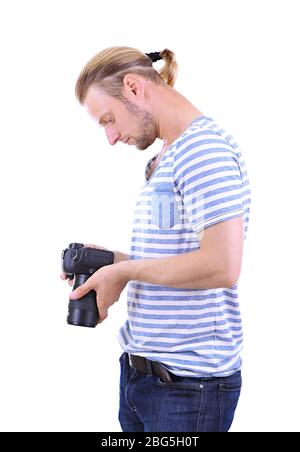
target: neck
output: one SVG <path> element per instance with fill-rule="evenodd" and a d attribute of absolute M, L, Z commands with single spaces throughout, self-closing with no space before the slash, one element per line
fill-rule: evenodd
<path fill-rule="evenodd" d="M 156 119 L 157 129 L 157 137 L 165 141 L 168 147 L 173 142 L 185 131 L 192 121 L 198 117 L 204 114 L 182 95 L 173 88 L 163 86 L 153 92 L 153 104 L 157 107 L 152 109 Z"/>

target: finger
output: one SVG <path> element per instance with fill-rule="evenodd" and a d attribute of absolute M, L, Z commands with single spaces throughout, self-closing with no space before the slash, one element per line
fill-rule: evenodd
<path fill-rule="evenodd" d="M 72 287 L 74 283 L 74 278 L 72 279 L 68 278 L 67 274 L 64 272 L 63 271 L 60 275 L 60 278 L 63 280 L 67 280 L 68 284 Z"/>
<path fill-rule="evenodd" d="M 91 244 L 84 244 L 84 247 L 89 248 L 91 248 L 103 250 L 107 250 L 107 248 L 98 246 L 99 245 Z"/>
<path fill-rule="evenodd" d="M 107 318 L 108 314 L 108 311 L 106 309 L 103 309 L 99 310 L 99 323 L 103 321 Z"/>
<path fill-rule="evenodd" d="M 86 283 L 80 286 L 70 293 L 70 294 L 69 298 L 72 300 L 81 298 L 85 295 L 92 289 L 88 283 L 86 281 Z"/>

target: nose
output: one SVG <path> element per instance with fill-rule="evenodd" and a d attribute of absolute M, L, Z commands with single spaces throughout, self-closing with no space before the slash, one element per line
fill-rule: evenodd
<path fill-rule="evenodd" d="M 106 127 L 108 128 L 105 128 L 106 135 L 108 140 L 111 145 L 115 145 L 120 137 L 120 134 L 116 132 L 116 130 Z"/>

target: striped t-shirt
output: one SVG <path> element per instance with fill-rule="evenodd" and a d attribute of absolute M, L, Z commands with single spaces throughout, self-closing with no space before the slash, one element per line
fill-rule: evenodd
<path fill-rule="evenodd" d="M 241 153 L 233 138 L 217 125 L 212 118 L 201 116 L 192 122 L 185 132 L 168 147 L 150 178 L 142 187 L 136 206 L 134 216 L 130 259 L 143 259 L 173 256 L 190 252 L 201 248 L 201 238 L 209 226 L 239 216 L 243 216 L 244 238 L 248 228 L 250 200 L 250 189 L 247 174 Z M 240 355 L 243 338 L 237 284 L 231 288 L 203 289 L 190 289 L 175 288 L 136 281 L 130 281 L 128 285 L 128 319 L 119 332 L 119 341 L 125 352 L 161 362 L 169 370 L 179 376 L 205 377 L 212 376 L 227 376 L 242 368 Z"/>

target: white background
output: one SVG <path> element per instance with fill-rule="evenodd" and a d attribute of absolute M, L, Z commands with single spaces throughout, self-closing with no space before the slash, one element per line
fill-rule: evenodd
<path fill-rule="evenodd" d="M 241 303 L 245 331 L 244 366 L 244 387 L 232 431 L 300 431 L 299 408 L 299 264 L 299 79 L 299 25 L 296 1 L 233 1 L 112 1 L 24 1 L 6 0 L 0 4 L 1 208 L 1 288 L 0 429 L 4 431 L 120 431 L 117 418 L 119 369 L 117 360 L 121 352 L 115 335 L 126 316 L 126 294 L 111 308 L 109 318 L 95 329 L 75 328 L 65 324 L 70 287 L 59 279 L 61 250 L 73 241 L 94 243 L 123 251 L 129 250 L 133 206 L 142 182 L 145 162 L 161 147 L 159 141 L 149 150 L 143 152 L 120 144 L 110 148 L 104 135 L 75 100 L 74 87 L 78 74 L 89 58 L 102 49 L 114 45 L 129 45 L 145 52 L 158 51 L 167 47 L 175 51 L 180 69 L 176 88 L 235 137 L 241 146 L 251 179 L 253 195 L 251 222 L 244 256 L 243 273 L 240 281 Z"/>

